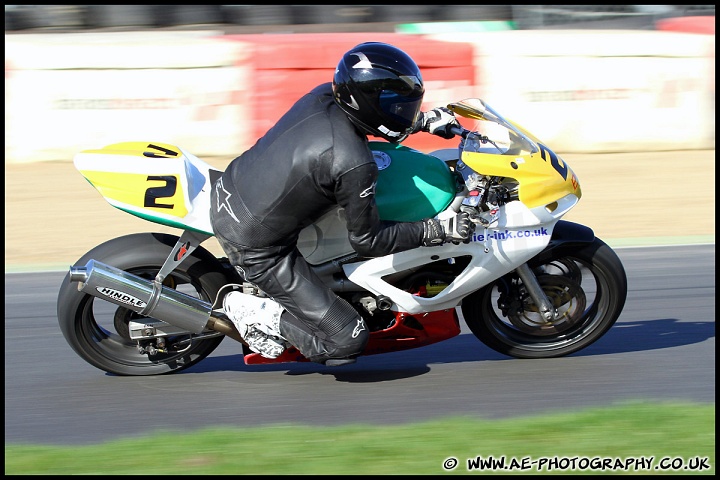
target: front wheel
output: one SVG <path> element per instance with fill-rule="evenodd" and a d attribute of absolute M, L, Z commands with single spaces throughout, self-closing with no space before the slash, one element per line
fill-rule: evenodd
<path fill-rule="evenodd" d="M 58 296 L 57 311 L 60 328 L 66 340 L 76 353 L 90 364 L 109 373 L 125 376 L 157 375 L 178 372 L 198 363 L 218 347 L 225 336 L 211 332 L 201 336 L 174 330 L 165 337 L 143 341 L 133 340 L 130 336 L 131 321 L 144 322 L 148 319 L 129 309 L 106 301 L 78 290 L 78 283 L 70 281 L 70 273 L 64 279 Z M 139 233 L 112 239 L 96 247 L 79 259 L 76 265 L 84 265 L 91 259 L 110 265 L 138 276 L 152 280 L 160 269 L 178 238 L 172 235 L 151 233 Z M 205 249 L 198 247 L 173 271 L 163 283 L 169 287 L 212 303 L 221 287 L 228 283 L 218 260 Z"/>
<path fill-rule="evenodd" d="M 627 280 L 623 265 L 613 250 L 597 237 L 591 244 L 571 247 L 567 246 L 528 262 L 536 276 L 541 287 L 555 308 L 556 314 L 552 322 L 544 319 L 516 273 L 512 272 L 500 278 L 465 299 L 462 305 L 462 312 L 469 327 L 479 340 L 497 352 L 517 358 L 551 358 L 564 356 L 579 351 L 599 339 L 614 325 L 624 306 L 627 293 Z"/>

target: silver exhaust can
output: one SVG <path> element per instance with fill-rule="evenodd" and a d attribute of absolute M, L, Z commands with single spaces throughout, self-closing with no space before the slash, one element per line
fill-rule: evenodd
<path fill-rule="evenodd" d="M 206 330 L 212 311 L 212 304 L 203 300 L 183 293 L 165 286 L 156 285 L 154 282 L 91 259 L 85 266 L 74 266 L 70 268 L 70 281 L 78 282 L 78 290 L 115 304 L 125 307 L 145 316 L 149 316 L 190 332 L 198 334 Z"/>

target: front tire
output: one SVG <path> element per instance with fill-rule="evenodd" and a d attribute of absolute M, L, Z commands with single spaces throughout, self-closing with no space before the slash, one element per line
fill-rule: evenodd
<path fill-rule="evenodd" d="M 218 347 L 223 339 L 222 335 L 196 340 L 189 332 L 166 339 L 168 344 L 176 346 L 160 352 L 142 353 L 136 341 L 129 339 L 128 321 L 144 317 L 128 309 L 79 291 L 77 282 L 71 282 L 69 272 L 62 282 L 57 303 L 57 311 L 60 328 L 67 342 L 79 356 L 92 365 L 109 373 L 124 376 L 142 376 L 175 373 L 186 369 L 202 360 Z M 148 279 L 154 279 L 179 237 L 167 234 L 149 233 L 140 233 L 120 237 L 110 240 L 94 248 L 77 261 L 75 265 L 84 265 L 92 259 Z M 168 277 L 164 283 L 184 293 L 195 296 L 212 303 L 221 287 L 228 283 L 220 263 L 212 254 L 202 247 L 197 247 Z"/>
<path fill-rule="evenodd" d="M 613 250 L 598 238 L 591 243 L 584 245 L 565 246 L 528 262 L 538 279 L 539 284 L 558 312 L 555 319 L 549 322 L 543 319 L 516 273 L 512 272 L 500 278 L 465 299 L 462 305 L 462 311 L 468 326 L 478 339 L 497 352 L 513 357 L 527 359 L 561 357 L 581 350 L 599 339 L 614 325 L 624 306 L 627 293 L 627 280 L 623 265 Z"/>

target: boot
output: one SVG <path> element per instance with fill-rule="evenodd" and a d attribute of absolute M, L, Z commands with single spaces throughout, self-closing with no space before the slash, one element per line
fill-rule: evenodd
<path fill-rule="evenodd" d="M 269 298 L 258 297 L 237 291 L 232 291 L 223 298 L 223 307 L 226 314 L 232 321 L 236 328 L 251 350 L 267 358 L 277 358 L 287 348 L 287 343 L 280 333 L 279 320 L 284 309 L 281 305 Z"/>

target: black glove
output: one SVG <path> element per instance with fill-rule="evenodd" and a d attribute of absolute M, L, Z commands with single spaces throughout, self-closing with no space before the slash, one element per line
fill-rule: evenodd
<path fill-rule="evenodd" d="M 450 130 L 451 126 L 459 126 L 459 124 L 453 113 L 447 107 L 440 107 L 429 111 L 422 113 L 422 121 L 421 130 L 446 139 L 451 139 L 455 136 Z"/>
<path fill-rule="evenodd" d="M 436 246 L 448 242 L 458 243 L 461 242 L 467 242 L 475 228 L 475 224 L 470 219 L 468 213 L 462 212 L 450 218 L 441 220 L 436 218 L 432 218 L 424 220 L 424 234 L 422 244 L 424 246 Z"/>

